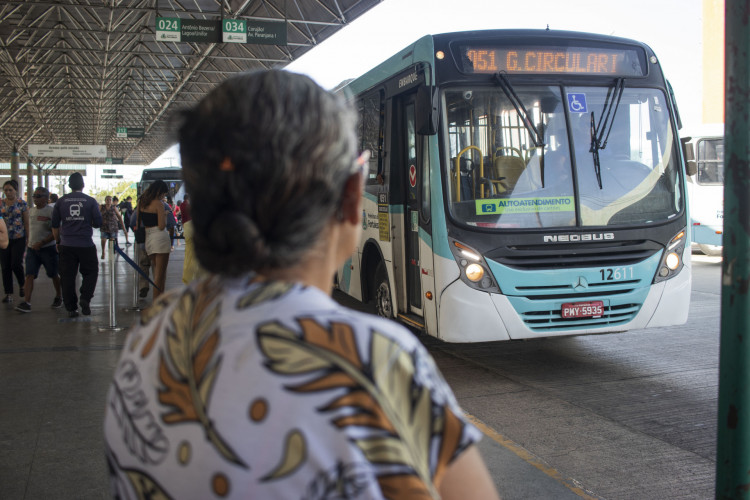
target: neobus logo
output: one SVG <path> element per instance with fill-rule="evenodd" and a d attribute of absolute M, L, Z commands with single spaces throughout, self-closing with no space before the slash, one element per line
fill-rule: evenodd
<path fill-rule="evenodd" d="M 417 81 L 418 77 L 416 72 L 415 72 L 399 79 L 398 87 L 400 89 L 408 85 L 410 85 Z"/>
<path fill-rule="evenodd" d="M 548 235 L 543 235 L 543 242 L 585 242 L 609 240 L 615 240 L 615 233 L 587 233 L 585 234 L 570 234 Z"/>

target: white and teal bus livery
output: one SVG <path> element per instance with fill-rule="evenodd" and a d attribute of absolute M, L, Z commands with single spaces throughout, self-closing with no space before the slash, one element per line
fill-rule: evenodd
<path fill-rule="evenodd" d="M 688 145 L 694 152 L 696 167 L 696 173 L 688 178 L 688 190 L 692 233 L 691 238 L 693 245 L 698 247 L 704 254 L 711 256 L 718 256 L 722 255 L 724 188 L 724 148 L 723 127 L 718 126 L 712 135 L 691 135 Z"/>
<path fill-rule="evenodd" d="M 399 320 L 447 342 L 474 342 L 602 333 L 679 324 L 686 322 L 691 288 L 684 159 L 677 133 L 679 119 L 671 90 L 652 51 L 642 43 L 608 36 L 556 31 L 498 30 L 429 35 L 422 38 L 341 89 L 355 101 L 360 115 L 359 132 L 360 148 L 371 151 L 362 219 L 363 236 L 356 252 L 337 274 L 337 287 L 363 302 L 374 302 L 379 314 Z"/>

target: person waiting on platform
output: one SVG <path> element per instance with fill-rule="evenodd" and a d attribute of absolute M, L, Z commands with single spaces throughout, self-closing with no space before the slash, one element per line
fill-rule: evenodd
<path fill-rule="evenodd" d="M 58 265 L 59 259 L 54 237 L 51 226 L 53 207 L 48 204 L 49 192 L 45 187 L 37 187 L 32 195 L 34 206 L 29 211 L 29 220 L 30 234 L 25 262 L 26 268 L 26 273 L 24 289 L 25 293 L 24 301 L 19 304 L 15 310 L 26 313 L 31 312 L 31 299 L 34 287 L 34 281 L 37 277 L 39 270 L 43 266 L 47 275 L 52 281 L 56 295 L 51 305 L 55 309 L 62 307 L 61 286 L 58 271 Z"/>
<path fill-rule="evenodd" d="M 211 274 L 160 297 L 129 334 L 109 392 L 104 427 L 112 491 L 119 498 L 136 498 L 147 494 L 167 498 L 320 498 L 335 490 L 337 498 L 394 498 L 493 499 L 498 495 L 475 444 L 482 434 L 468 421 L 424 346 L 407 329 L 391 321 L 345 308 L 330 297 L 334 273 L 356 249 L 361 231 L 365 155 L 356 155 L 356 115 L 341 97 L 324 90 L 307 77 L 277 70 L 240 74 L 215 87 L 196 107 L 183 113 L 178 135 L 185 183 L 191 197 L 195 247 L 199 261 Z"/>
<path fill-rule="evenodd" d="M 138 203 L 139 220 L 138 224 L 142 224 L 146 229 L 145 251 L 148 256 L 154 277 L 154 285 L 153 296 L 154 302 L 165 289 L 166 283 L 166 272 L 171 250 L 171 244 L 167 226 L 167 210 L 163 201 L 168 192 L 168 188 L 165 182 L 160 179 L 151 184 L 141 196 Z"/>

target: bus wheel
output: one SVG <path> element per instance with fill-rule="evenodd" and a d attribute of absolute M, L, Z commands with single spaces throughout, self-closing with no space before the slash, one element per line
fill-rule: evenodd
<path fill-rule="evenodd" d="M 699 244 L 700 249 L 705 255 L 710 256 L 722 256 L 722 246 L 718 246 L 705 244 Z"/>
<path fill-rule="evenodd" d="M 376 309 L 378 315 L 387 318 L 393 318 L 393 304 L 392 304 L 390 287 L 387 272 L 384 263 L 380 262 L 377 267 L 374 275 L 375 291 L 374 293 Z"/>

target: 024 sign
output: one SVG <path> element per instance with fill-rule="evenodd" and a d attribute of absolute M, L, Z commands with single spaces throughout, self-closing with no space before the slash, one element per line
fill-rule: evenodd
<path fill-rule="evenodd" d="M 173 42 L 181 42 L 181 18 L 176 18 L 158 17 L 156 20 L 156 40 L 164 42 L 172 41 Z"/>

